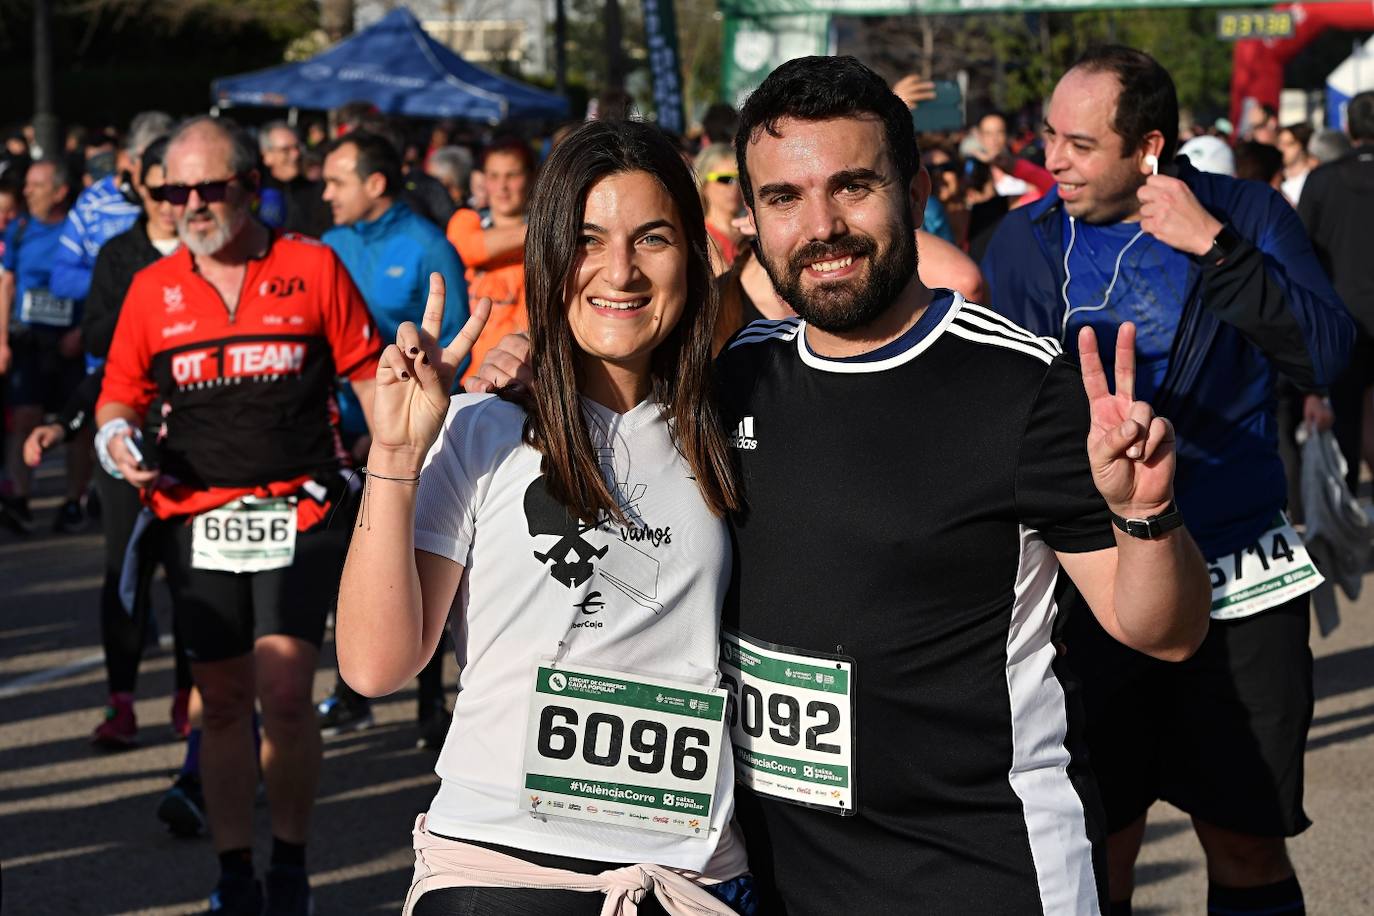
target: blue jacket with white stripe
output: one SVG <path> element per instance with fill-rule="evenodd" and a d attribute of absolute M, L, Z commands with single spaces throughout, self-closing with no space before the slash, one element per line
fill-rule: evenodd
<path fill-rule="evenodd" d="M 118 185 L 117 175 L 103 178 L 81 192 L 68 214 L 53 264 L 50 291 L 58 297 L 84 300 L 89 293 L 96 257 L 104 243 L 132 227 L 143 211 L 139 203 L 128 198 Z"/>
<path fill-rule="evenodd" d="M 1303 226 L 1291 207 L 1276 191 L 1259 183 L 1200 172 L 1180 156 L 1176 173 L 1208 210 L 1243 240 L 1221 266 L 1193 263 L 1189 269 L 1187 294 L 1154 410 L 1173 421 L 1177 435 L 1176 501 L 1205 556 L 1218 558 L 1252 544 L 1287 503 L 1286 480 L 1277 449 L 1275 382 L 1281 373 L 1306 391 L 1328 387 L 1345 367 L 1356 334 L 1353 321 L 1319 265 Z M 1061 201 L 1053 191 L 1040 201 L 1009 213 L 993 237 L 982 264 L 992 308 L 1032 332 L 1066 341 L 1066 351 L 1090 315 L 1071 320 L 1062 338 L 1064 265 Z M 1104 351 L 1113 342 L 1100 340 Z"/>

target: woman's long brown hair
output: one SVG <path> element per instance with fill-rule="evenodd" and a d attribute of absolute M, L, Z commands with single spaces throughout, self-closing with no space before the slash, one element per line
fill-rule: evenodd
<path fill-rule="evenodd" d="M 739 507 L 739 496 L 730 455 L 713 396 L 712 337 L 717 322 L 718 302 L 709 259 L 704 217 L 694 178 L 671 142 L 654 125 L 631 121 L 591 121 L 577 129 L 555 148 L 540 173 L 531 194 L 525 250 L 525 273 L 534 380 L 533 391 L 521 399 L 527 408 L 526 440 L 543 454 L 543 468 L 551 494 L 585 524 L 596 524 L 608 517 L 624 522 L 624 514 L 602 473 L 586 427 L 579 392 L 578 348 L 567 319 L 567 297 L 578 255 L 587 194 L 595 183 L 608 175 L 644 171 L 661 184 L 675 203 L 686 242 L 687 294 L 682 317 L 651 355 L 651 398 L 667 418 L 674 444 L 689 465 L 706 504 L 717 517 Z"/>

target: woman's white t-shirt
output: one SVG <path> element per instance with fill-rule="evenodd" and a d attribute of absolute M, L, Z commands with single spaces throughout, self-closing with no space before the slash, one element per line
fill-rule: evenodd
<path fill-rule="evenodd" d="M 527 723 L 537 660 L 555 655 L 564 642 L 562 661 L 684 682 L 707 688 L 717 687 L 719 612 L 731 572 L 728 524 L 707 509 L 688 465 L 670 440 L 668 424 L 658 407 L 647 400 L 623 415 L 583 398 L 584 417 L 605 476 L 630 525 L 609 521 L 585 532 L 548 493 L 539 453 L 522 442 L 525 410 L 493 396 L 458 395 L 421 475 L 415 521 L 415 547 L 460 563 L 465 571 L 450 621 L 461 671 L 453 722 L 435 769 L 443 782 L 428 812 L 428 829 L 436 834 L 585 859 L 649 863 L 702 871 L 732 816 L 733 765 L 724 730 L 710 834 L 695 838 L 519 811 Z"/>

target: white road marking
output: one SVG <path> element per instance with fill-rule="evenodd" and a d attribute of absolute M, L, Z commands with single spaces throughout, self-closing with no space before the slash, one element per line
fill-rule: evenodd
<path fill-rule="evenodd" d="M 0 685 L 0 699 L 6 699 L 24 692 L 36 686 L 80 673 L 102 664 L 104 660 L 103 651 L 90 654 L 67 664 L 44 670 L 33 672 Z"/>

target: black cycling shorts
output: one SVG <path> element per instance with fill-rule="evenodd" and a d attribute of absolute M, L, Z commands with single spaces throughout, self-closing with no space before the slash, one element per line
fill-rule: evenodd
<path fill-rule="evenodd" d="M 1110 833 L 1136 822 L 1160 798 L 1211 825 L 1253 836 L 1284 837 L 1297 835 L 1311 825 L 1303 809 L 1304 751 L 1313 714 L 1313 663 L 1309 645 L 1309 596 L 1305 595 L 1256 615 L 1232 621 L 1213 621 L 1204 643 L 1193 657 L 1181 663 L 1158 662 L 1123 647 L 1104 632 L 1084 607 L 1070 628 L 1067 660 L 1083 680 L 1083 695 L 1088 714 L 1089 761 L 1099 783 Z"/>
<path fill-rule="evenodd" d="M 192 662 L 221 661 L 251 653 L 257 639 L 269 635 L 290 635 L 318 647 L 322 645 L 327 615 L 334 610 L 354 516 L 345 505 L 329 520 L 297 535 L 293 565 L 265 572 L 239 573 L 196 569 L 191 566 L 192 525 L 188 522 L 172 521 L 165 535 L 162 554 L 175 613 L 181 622 L 186 653 Z"/>

